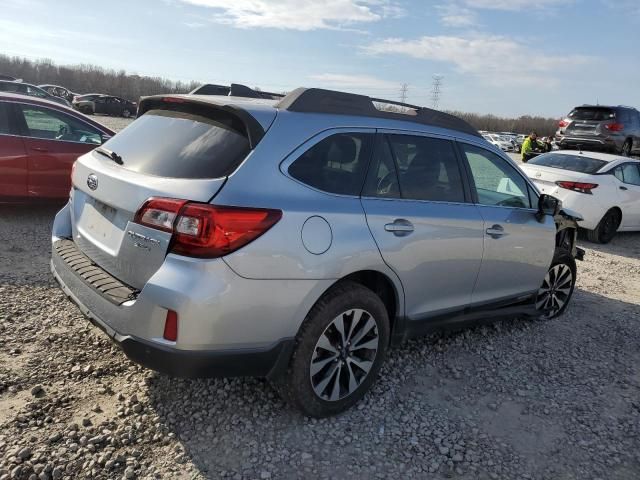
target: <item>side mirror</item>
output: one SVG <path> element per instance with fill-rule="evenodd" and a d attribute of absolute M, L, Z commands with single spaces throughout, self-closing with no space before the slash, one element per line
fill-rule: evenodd
<path fill-rule="evenodd" d="M 538 210 L 537 215 L 539 220 L 542 221 L 543 217 L 547 215 L 556 216 L 560 211 L 562 207 L 562 201 L 550 195 L 544 194 L 539 195 Z"/>

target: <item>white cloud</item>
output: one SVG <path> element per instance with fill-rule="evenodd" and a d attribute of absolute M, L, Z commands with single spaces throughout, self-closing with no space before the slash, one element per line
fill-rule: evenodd
<path fill-rule="evenodd" d="M 470 37 L 442 36 L 425 36 L 412 40 L 389 38 L 365 47 L 364 51 L 373 55 L 392 54 L 408 56 L 414 58 L 453 64 L 460 73 L 476 76 L 490 85 L 551 85 L 556 83 L 558 77 L 561 73 L 577 66 L 584 65 L 595 60 L 591 57 L 567 54 L 559 55 L 549 55 L 507 37 L 492 35 L 477 35 Z"/>
<path fill-rule="evenodd" d="M 351 88 L 374 89 L 379 89 L 384 88 L 395 89 L 399 88 L 399 83 L 380 79 L 372 76 L 364 75 L 354 75 L 330 73 L 318 74 L 310 75 L 309 78 L 316 81 L 323 86 L 337 88 Z"/>
<path fill-rule="evenodd" d="M 454 3 L 445 4 L 436 6 L 442 23 L 446 26 L 455 27 L 464 27 L 475 26 L 478 22 L 476 13 L 472 10 L 463 6 Z"/>
<path fill-rule="evenodd" d="M 320 29 L 340 29 L 354 24 L 376 22 L 383 18 L 400 16 L 403 12 L 395 0 L 239 0 L 180 0 L 183 2 L 213 9 L 215 14 L 213 20 L 219 23 L 229 24 L 239 28 L 266 28 L 289 29 L 305 31 Z"/>

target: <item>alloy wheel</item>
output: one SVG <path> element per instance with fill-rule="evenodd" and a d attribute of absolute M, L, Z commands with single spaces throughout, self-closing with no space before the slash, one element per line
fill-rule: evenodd
<path fill-rule="evenodd" d="M 548 272 L 544 279 L 543 283 L 538 292 L 536 302 L 536 308 L 543 312 L 543 318 L 552 318 L 561 310 L 569 299 L 571 294 L 573 279 L 573 273 L 570 267 L 565 264 L 555 264 Z"/>
<path fill-rule="evenodd" d="M 346 311 L 335 317 L 322 333 L 314 348 L 310 366 L 310 376 L 313 389 L 316 395 L 324 401 L 338 401 L 352 394 L 362 383 L 369 374 L 373 366 L 378 351 L 379 337 L 378 327 L 374 318 L 367 311 L 360 309 L 355 309 Z"/>

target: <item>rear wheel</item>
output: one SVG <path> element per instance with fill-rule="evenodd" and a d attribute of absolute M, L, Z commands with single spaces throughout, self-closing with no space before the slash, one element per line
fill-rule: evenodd
<path fill-rule="evenodd" d="M 610 210 L 605 215 L 594 230 L 587 230 L 587 239 L 592 242 L 605 244 L 610 242 L 615 235 L 619 226 L 621 218 L 619 212 L 616 210 Z"/>
<path fill-rule="evenodd" d="M 343 282 L 332 289 L 315 305 L 306 318 L 296 338 L 296 345 L 286 376 L 276 382 L 276 386 L 283 398 L 309 416 L 324 417 L 337 414 L 349 408 L 362 398 L 375 380 L 385 357 L 389 339 L 389 322 L 386 309 L 380 298 L 372 291 L 355 282 Z"/>
<path fill-rule="evenodd" d="M 624 143 L 619 154 L 626 157 L 629 157 L 631 153 L 632 147 L 632 141 L 628 138 Z"/>
<path fill-rule="evenodd" d="M 559 250 L 556 254 L 539 290 L 536 299 L 536 309 L 541 313 L 541 317 L 547 319 L 555 318 L 563 313 L 566 309 L 572 296 L 574 290 L 576 279 L 576 267 L 575 260 L 571 254 L 564 250 Z"/>

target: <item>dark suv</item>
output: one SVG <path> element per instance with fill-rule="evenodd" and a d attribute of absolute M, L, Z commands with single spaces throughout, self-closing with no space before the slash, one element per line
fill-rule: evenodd
<path fill-rule="evenodd" d="M 583 105 L 572 110 L 567 117 L 559 122 L 559 128 L 556 134 L 559 147 L 563 149 L 581 148 L 587 150 L 603 150 L 627 156 L 633 153 L 640 153 L 640 112 L 633 107 L 617 106 Z"/>

